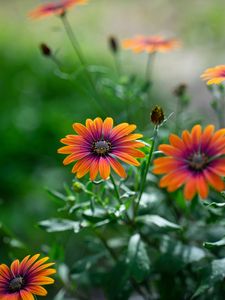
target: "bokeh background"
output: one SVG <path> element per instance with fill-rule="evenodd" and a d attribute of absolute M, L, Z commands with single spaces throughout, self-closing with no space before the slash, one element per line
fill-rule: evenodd
<path fill-rule="evenodd" d="M 12 0 L 2 1 L 0 13 L 0 87 L 1 94 L 0 107 L 0 132 L 1 138 L 0 159 L 0 230 L 8 232 L 21 241 L 30 252 L 37 252 L 48 249 L 49 245 L 70 241 L 64 245 L 70 249 L 74 241 L 71 236 L 61 237 L 43 232 L 36 224 L 41 220 L 58 215 L 57 206 L 48 194 L 46 188 L 62 190 L 64 183 L 71 181 L 70 167 L 66 168 L 62 166 L 62 158 L 56 152 L 60 145 L 59 139 L 71 131 L 71 124 L 76 121 L 82 122 L 88 117 L 96 117 L 96 112 L 88 98 L 86 83 L 81 77 L 69 79 L 58 72 L 56 66 L 49 60 L 42 56 L 39 50 L 40 43 L 45 42 L 53 49 L 66 71 L 72 72 L 78 68 L 78 63 L 59 20 L 56 16 L 33 22 L 27 16 L 28 12 L 45 1 Z M 199 77 L 203 70 L 211 66 L 224 63 L 225 29 L 225 2 L 221 0 L 192 0 L 188 1 L 172 0 L 91 0 L 89 5 L 78 7 L 70 11 L 68 16 L 79 40 L 87 61 L 92 65 L 104 66 L 115 76 L 116 72 L 112 55 L 108 48 L 107 39 L 112 35 L 121 40 L 137 34 L 162 34 L 169 37 L 178 37 L 182 42 L 182 48 L 171 53 L 158 55 L 155 62 L 153 75 L 154 81 L 152 96 L 149 100 L 149 112 L 154 103 L 162 102 L 168 114 L 174 110 L 175 103 L 172 91 L 181 82 L 187 83 L 192 101 L 191 108 L 205 123 L 215 120 L 210 107 L 210 96 L 205 85 Z M 146 62 L 146 54 L 135 55 L 128 51 L 121 51 L 121 58 L 124 74 L 137 74 L 142 79 Z M 116 118 L 117 112 L 111 102 L 106 98 L 107 107 L 112 109 L 112 115 Z M 1 257 L 7 261 L 11 253 L 4 253 L 0 251 Z"/>

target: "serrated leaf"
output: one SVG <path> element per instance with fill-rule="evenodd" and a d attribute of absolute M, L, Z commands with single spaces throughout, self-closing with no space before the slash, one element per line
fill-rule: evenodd
<path fill-rule="evenodd" d="M 128 246 L 128 252 L 127 261 L 126 261 L 129 267 L 131 277 L 135 279 L 138 282 L 142 282 L 150 272 L 150 261 L 146 250 L 145 245 L 141 238 L 139 234 L 134 234 L 130 239 Z"/>
<path fill-rule="evenodd" d="M 203 203 L 206 207 L 221 208 L 225 207 L 225 203 L 220 203 L 214 202 L 210 203 L 206 202 L 204 203 L 203 201 Z"/>
<path fill-rule="evenodd" d="M 48 232 L 60 232 L 70 230 L 72 230 L 77 233 L 78 232 L 84 227 L 84 223 L 83 225 L 79 222 L 74 221 L 66 219 L 48 219 L 50 220 L 46 220 L 39 222 L 39 225 L 40 227 Z"/>
<path fill-rule="evenodd" d="M 204 241 L 203 246 L 208 249 L 217 248 L 224 246 L 225 246 L 225 237 L 220 240 L 215 242 L 205 242 Z"/>
<path fill-rule="evenodd" d="M 181 230 L 182 228 L 181 226 L 171 222 L 160 216 L 156 215 L 144 215 L 136 218 L 137 223 L 146 225 L 147 226 L 149 231 L 155 233 L 159 233 L 157 232 L 164 233 L 172 231 Z"/>
<path fill-rule="evenodd" d="M 48 194 L 55 198 L 55 199 L 64 201 L 65 203 L 67 199 L 67 198 L 68 197 L 59 192 L 54 190 L 48 189 L 47 190 Z"/>
<path fill-rule="evenodd" d="M 200 286 L 196 291 L 192 297 L 191 299 L 194 299 L 201 295 L 209 289 L 213 287 L 216 283 L 221 282 L 224 280 L 225 276 L 225 258 L 221 259 L 213 260 L 210 265 L 210 270 L 208 275 L 202 282 Z"/>

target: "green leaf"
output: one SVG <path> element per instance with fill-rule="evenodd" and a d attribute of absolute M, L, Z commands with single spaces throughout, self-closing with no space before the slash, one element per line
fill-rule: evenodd
<path fill-rule="evenodd" d="M 160 250 L 158 256 L 158 258 L 155 264 L 155 268 L 159 271 L 175 274 L 183 268 L 188 264 L 193 264 L 205 258 L 206 254 L 204 250 L 195 246 L 187 245 L 182 244 L 180 241 L 167 237 L 163 237 L 160 246 Z"/>
<path fill-rule="evenodd" d="M 224 281 L 225 277 L 225 258 L 221 259 L 213 260 L 210 265 L 210 270 L 207 277 L 203 280 L 200 286 L 196 291 L 192 297 L 191 299 L 194 299 L 201 295 L 211 288 L 215 286 L 218 282 L 220 282 Z"/>
<path fill-rule="evenodd" d="M 150 271 L 150 262 L 146 249 L 145 245 L 141 238 L 139 234 L 134 234 L 130 239 L 128 246 L 128 252 L 127 261 L 126 261 L 129 267 L 130 272 L 130 276 L 136 280 L 138 282 L 142 282 L 148 275 Z"/>
<path fill-rule="evenodd" d="M 105 253 L 104 252 L 100 252 L 100 253 L 92 255 L 89 255 L 77 261 L 76 262 L 72 268 L 71 273 L 73 278 L 74 278 L 73 274 L 79 274 L 89 270 L 92 267 L 96 265 L 99 260 L 103 257 L 104 257 Z"/>
<path fill-rule="evenodd" d="M 181 230 L 182 228 L 181 226 L 171 222 L 157 215 L 144 215 L 136 218 L 137 223 L 146 225 L 148 229 L 151 233 L 158 233 L 158 232 L 162 233 L 166 233 L 172 231 Z"/>
<path fill-rule="evenodd" d="M 113 268 L 106 276 L 106 279 L 107 299 L 112 300 L 128 300 L 131 293 L 132 289 L 131 283 L 129 279 L 129 270 L 127 264 L 123 261 L 119 261 Z"/>
<path fill-rule="evenodd" d="M 208 249 L 214 248 L 218 248 L 224 246 L 225 246 L 225 237 L 220 240 L 215 242 L 205 242 L 204 241 L 203 246 Z"/>
<path fill-rule="evenodd" d="M 60 232 L 69 230 L 73 230 L 76 234 L 77 233 L 84 227 L 86 227 L 86 224 L 66 219 L 48 219 L 50 220 L 46 220 L 39 222 L 39 225 L 40 227 L 48 232 Z"/>
<path fill-rule="evenodd" d="M 66 200 L 67 202 L 67 196 L 66 196 L 59 192 L 54 190 L 48 189 L 47 190 L 48 194 L 50 195 L 57 200 L 60 200 L 65 202 Z"/>
<path fill-rule="evenodd" d="M 207 202 L 203 202 L 203 203 L 206 207 L 221 208 L 225 207 L 225 203 L 221 203 L 213 202 L 211 203 Z"/>

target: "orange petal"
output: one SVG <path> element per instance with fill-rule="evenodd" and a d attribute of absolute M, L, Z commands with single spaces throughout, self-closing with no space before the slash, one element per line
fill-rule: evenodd
<path fill-rule="evenodd" d="M 30 292 L 35 295 L 42 296 L 46 296 L 47 294 L 47 293 L 46 289 L 40 286 L 31 286 L 31 284 L 28 288 L 29 292 Z"/>
<path fill-rule="evenodd" d="M 174 146 L 165 144 L 161 144 L 159 147 L 159 150 L 163 152 L 165 154 L 170 156 L 177 157 L 181 156 L 182 153 L 180 149 L 175 148 Z"/>
<path fill-rule="evenodd" d="M 124 152 L 114 151 L 113 154 L 114 155 L 120 159 L 121 160 L 131 165 L 138 166 L 141 164 L 134 158 L 128 154 L 122 153 Z"/>
<path fill-rule="evenodd" d="M 177 148 L 182 150 L 185 149 L 185 145 L 183 141 L 178 136 L 174 134 L 170 134 L 169 140 L 171 144 L 174 148 Z"/>
<path fill-rule="evenodd" d="M 83 124 L 79 123 L 74 123 L 73 125 L 73 129 L 80 135 L 84 138 L 86 139 L 90 138 L 90 133 L 89 131 Z"/>
<path fill-rule="evenodd" d="M 197 192 L 196 187 L 196 181 L 194 177 L 193 176 L 189 178 L 185 185 L 184 190 L 184 195 L 187 200 L 192 200 L 196 193 Z"/>
<path fill-rule="evenodd" d="M 110 157 L 107 157 L 108 160 L 110 164 L 113 169 L 120 177 L 125 178 L 126 178 L 127 175 L 126 174 L 125 170 L 121 164 L 115 159 L 109 156 Z"/>
<path fill-rule="evenodd" d="M 196 178 L 196 184 L 197 190 L 199 194 L 203 199 L 207 198 L 208 194 L 208 186 L 206 180 L 204 178 L 203 174 L 199 174 Z"/>
<path fill-rule="evenodd" d="M 222 191 L 225 187 L 225 185 L 222 179 L 216 174 L 211 171 L 210 171 L 206 169 L 204 171 L 204 175 L 206 179 L 211 186 L 218 191 Z"/>
<path fill-rule="evenodd" d="M 107 159 L 107 158 L 100 157 L 99 162 L 99 172 L 101 177 L 105 180 L 109 177 L 110 173 L 110 165 Z"/>
<path fill-rule="evenodd" d="M 21 300 L 34 300 L 34 299 L 33 295 L 29 292 L 25 290 L 20 290 L 20 293 L 19 291 L 21 298 Z"/>
<path fill-rule="evenodd" d="M 96 129 L 97 137 L 99 140 L 102 136 L 103 123 L 102 119 L 98 117 L 98 118 L 95 119 L 94 122 Z"/>
<path fill-rule="evenodd" d="M 103 123 L 103 131 L 104 137 L 108 137 L 110 134 L 113 127 L 113 119 L 111 118 L 106 118 Z"/>
<path fill-rule="evenodd" d="M 13 261 L 10 268 L 12 273 L 14 276 L 15 277 L 17 277 L 19 274 L 19 264 L 20 264 L 18 259 L 14 261 Z"/>
<path fill-rule="evenodd" d="M 86 175 L 90 169 L 90 167 L 94 158 L 90 157 L 89 157 L 85 159 L 84 159 L 80 165 L 77 171 L 77 178 L 80 178 Z"/>
<path fill-rule="evenodd" d="M 94 159 L 92 163 L 91 162 L 90 171 L 90 177 L 91 181 L 94 181 L 96 178 L 98 174 L 98 169 L 99 169 L 98 167 L 99 163 L 98 159 Z"/>

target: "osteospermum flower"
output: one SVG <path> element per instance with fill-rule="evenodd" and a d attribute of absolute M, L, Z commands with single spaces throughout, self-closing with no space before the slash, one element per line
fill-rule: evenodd
<path fill-rule="evenodd" d="M 33 300 L 35 299 L 33 295 L 43 296 L 47 295 L 47 290 L 41 286 L 54 283 L 54 280 L 48 276 L 53 274 L 56 272 L 54 268 L 49 268 L 55 263 L 44 263 L 50 258 L 46 257 L 38 260 L 40 254 L 37 254 L 31 257 L 30 255 L 25 257 L 22 261 L 16 260 L 11 264 L 10 269 L 7 265 L 3 264 L 0 265 L 0 300 Z"/>
<path fill-rule="evenodd" d="M 68 135 L 60 141 L 67 145 L 59 149 L 57 153 L 66 154 L 70 154 L 63 161 L 64 165 L 66 165 L 76 161 L 72 171 L 79 179 L 89 172 L 90 172 L 90 178 L 93 182 L 99 173 L 101 177 L 105 180 L 109 177 L 111 167 L 119 176 L 126 177 L 126 172 L 118 159 L 130 165 L 139 166 L 139 163 L 136 158 L 141 158 L 145 156 L 144 153 L 137 149 L 145 145 L 141 142 L 135 140 L 143 136 L 140 134 L 130 134 L 136 129 L 136 125 L 130 125 L 127 123 L 121 123 L 113 128 L 113 118 L 107 118 L 103 121 L 100 117 L 93 120 L 89 119 L 86 120 L 86 126 L 79 123 L 73 124 L 73 128 L 78 135 Z"/>
<path fill-rule="evenodd" d="M 225 128 L 215 131 L 214 125 L 208 125 L 203 131 L 200 125 L 195 125 L 190 132 L 186 130 L 182 132 L 182 138 L 179 138 L 177 135 L 171 134 L 169 139 L 170 141 L 170 145 L 163 144 L 159 146 L 159 150 L 163 152 L 167 157 L 158 158 L 154 160 L 154 167 L 153 172 L 156 174 L 167 174 L 160 179 L 160 187 L 167 187 L 168 192 L 172 192 L 184 185 L 184 195 L 187 200 L 190 200 L 198 193 L 203 199 L 208 197 L 208 187 L 211 186 L 218 191 L 222 191 L 225 187 L 224 183 L 220 176 L 225 176 Z"/>
<path fill-rule="evenodd" d="M 29 16 L 34 19 L 36 19 L 52 15 L 62 15 L 65 11 L 74 6 L 80 4 L 85 4 L 89 1 L 87 0 L 60 0 L 62 1 L 47 3 L 49 4 L 44 4 L 39 6 L 35 9 L 29 13 Z"/>
<path fill-rule="evenodd" d="M 225 81 L 225 65 L 220 65 L 213 68 L 209 68 L 205 70 L 203 74 L 201 76 L 202 79 L 206 81 L 208 85 L 215 84 L 219 84 Z"/>
<path fill-rule="evenodd" d="M 132 39 L 128 39 L 124 40 L 122 44 L 125 49 L 129 49 L 133 50 L 133 52 L 137 53 L 144 52 L 144 51 L 148 53 L 161 52 L 167 52 L 174 49 L 179 47 L 180 46 L 180 42 L 176 39 L 166 39 L 161 36 L 157 35 L 155 36 L 148 36 L 150 37 L 142 36 L 136 36 L 136 37 Z"/>

